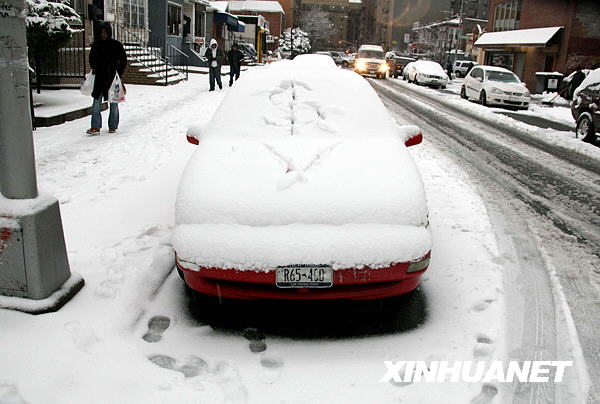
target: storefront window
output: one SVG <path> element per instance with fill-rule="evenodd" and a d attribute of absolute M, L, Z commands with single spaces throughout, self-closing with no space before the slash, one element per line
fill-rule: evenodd
<path fill-rule="evenodd" d="M 168 3 L 167 30 L 167 35 L 178 36 L 182 35 L 181 29 L 182 31 L 182 8 L 179 4 Z"/>
<path fill-rule="evenodd" d="M 499 3 L 495 5 L 494 16 L 494 31 L 499 31 L 514 30 L 519 28 L 521 4 L 521 0 L 512 0 Z"/>

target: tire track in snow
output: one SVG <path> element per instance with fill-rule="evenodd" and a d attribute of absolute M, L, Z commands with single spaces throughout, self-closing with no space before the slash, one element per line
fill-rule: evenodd
<path fill-rule="evenodd" d="M 414 114 L 416 122 L 425 130 L 429 129 L 431 140 L 450 152 L 479 177 L 482 173 L 487 178 L 482 186 L 493 191 L 487 198 L 495 213 L 492 217 L 498 230 L 499 242 L 506 255 L 504 264 L 507 270 L 507 291 L 514 295 L 506 299 L 524 317 L 515 319 L 517 325 L 522 324 L 521 336 L 513 334 L 522 341 L 520 348 L 512 351 L 515 358 L 540 360 L 544 359 L 567 360 L 563 357 L 557 357 L 557 328 L 556 309 L 544 261 L 527 220 L 522 219 L 531 215 L 529 211 L 514 200 L 522 200 L 530 206 L 532 196 L 527 192 L 525 180 L 528 175 L 506 166 L 512 160 L 500 161 L 492 151 L 501 150 L 507 156 L 515 155 L 522 158 L 532 158 L 489 140 L 472 141 L 481 136 L 477 131 L 482 131 L 471 118 L 466 119 L 448 108 L 432 108 L 422 104 L 431 104 L 426 97 L 415 93 L 412 101 L 408 96 L 385 90 L 378 82 L 375 87 L 390 109 L 404 117 Z M 554 385 L 534 386 L 530 389 L 520 390 L 519 385 L 514 392 L 514 402 L 570 402 L 574 398 L 560 385 L 556 386 L 558 391 L 553 391 Z M 597 322 L 591 321 L 592 312 L 596 311 L 593 302 L 594 291 L 579 282 L 579 287 L 587 291 L 588 300 L 584 300 L 583 311 L 588 312 L 578 330 L 588 336 L 586 328 L 593 328 L 597 340 Z M 587 360 L 597 363 L 597 354 L 593 348 L 594 344 L 588 344 L 586 355 Z M 585 374 L 581 380 L 581 388 L 585 391 Z M 596 393 L 592 390 L 588 399 L 593 401 Z M 514 177 L 521 179 L 521 183 L 515 183 Z M 498 132 L 493 128 L 489 128 L 491 132 Z M 516 281 L 520 291 L 514 287 Z M 546 213 L 552 213 L 550 208 Z"/>

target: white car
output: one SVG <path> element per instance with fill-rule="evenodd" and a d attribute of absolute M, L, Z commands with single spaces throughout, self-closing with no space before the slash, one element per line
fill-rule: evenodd
<path fill-rule="evenodd" d="M 419 60 L 409 63 L 405 69 L 407 72 L 406 76 L 409 82 L 413 82 L 418 85 L 424 85 L 435 86 L 443 88 L 446 88 L 449 81 L 448 76 L 440 64 L 432 61 Z"/>
<path fill-rule="evenodd" d="M 178 270 L 188 286 L 201 294 L 237 299 L 372 299 L 405 294 L 415 289 L 428 266 L 432 243 L 425 193 L 420 174 L 406 146 L 419 143 L 422 137 L 417 127 L 397 125 L 369 83 L 351 71 L 336 68 L 330 58 L 322 55 L 302 55 L 291 61 L 283 61 L 250 71 L 228 92 L 207 126 L 189 128 L 187 140 L 198 145 L 182 176 L 176 202 L 176 222 L 172 238 Z"/>
<path fill-rule="evenodd" d="M 498 105 L 512 107 L 518 109 L 528 109 L 531 99 L 530 92 L 517 76 L 509 70 L 499 67 L 486 65 L 474 67 L 464 79 L 464 83 L 461 88 L 461 97 L 465 99 L 474 99 L 479 101 L 483 105 Z"/>
<path fill-rule="evenodd" d="M 468 70 L 470 66 L 478 66 L 479 64 L 478 62 L 465 60 L 458 60 L 460 61 L 455 61 L 453 66 L 453 70 L 457 78 L 458 77 L 463 77 L 467 74 L 467 70 Z"/>

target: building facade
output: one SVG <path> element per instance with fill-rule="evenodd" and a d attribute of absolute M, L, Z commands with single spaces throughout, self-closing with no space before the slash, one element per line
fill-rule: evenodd
<path fill-rule="evenodd" d="M 486 32 L 473 44 L 482 50 L 479 59 L 480 63 L 503 66 L 513 71 L 533 90 L 536 86 L 536 72 L 550 72 L 557 71 L 568 75 L 578 66 L 590 68 L 600 62 L 600 3 L 596 0 L 491 0 L 488 9 L 489 20 Z"/>

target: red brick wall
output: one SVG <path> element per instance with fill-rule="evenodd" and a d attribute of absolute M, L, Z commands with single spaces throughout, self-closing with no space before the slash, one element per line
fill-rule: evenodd
<path fill-rule="evenodd" d="M 561 72 L 566 75 L 571 73 L 577 65 L 582 64 L 586 67 L 590 67 L 595 63 L 600 62 L 600 32 L 598 32 L 596 21 L 600 18 L 600 2 L 596 0 L 522 0 L 520 23 L 520 29 L 526 29 L 559 26 L 564 27 L 560 38 L 557 57 L 555 63 L 554 70 Z M 530 89 L 535 89 L 535 72 L 545 70 L 546 57 L 551 49 L 539 48 L 527 48 L 527 52 L 524 69 L 523 78 Z M 489 19 L 487 29 L 488 33 L 493 31 L 495 5 L 506 0 L 490 0 L 488 15 Z"/>

